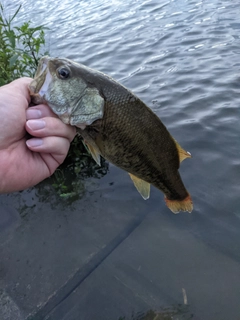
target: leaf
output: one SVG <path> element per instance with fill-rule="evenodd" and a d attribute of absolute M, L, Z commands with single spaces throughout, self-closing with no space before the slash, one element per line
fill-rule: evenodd
<path fill-rule="evenodd" d="M 10 20 L 9 22 L 11 23 L 14 19 L 20 10 L 22 5 L 20 4 L 17 10 L 13 16 Z"/>
<path fill-rule="evenodd" d="M 16 45 L 15 39 L 15 37 L 16 39 L 15 34 L 13 30 L 8 30 L 10 31 L 6 31 L 6 35 L 10 43 L 12 48 L 15 49 L 15 43 Z"/>
<path fill-rule="evenodd" d="M 9 61 L 9 66 L 12 67 L 16 62 L 19 56 L 20 55 L 16 54 L 12 56 Z"/>

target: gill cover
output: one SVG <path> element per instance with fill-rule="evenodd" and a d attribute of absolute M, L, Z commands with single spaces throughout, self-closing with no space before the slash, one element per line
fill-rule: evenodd
<path fill-rule="evenodd" d="M 70 124 L 81 128 L 84 126 L 90 125 L 95 121 L 102 118 L 103 117 L 104 109 L 104 99 L 100 96 L 99 91 L 95 88 L 91 88 L 87 87 L 84 91 L 83 95 L 82 95 L 73 107 L 71 114 L 70 120 Z"/>

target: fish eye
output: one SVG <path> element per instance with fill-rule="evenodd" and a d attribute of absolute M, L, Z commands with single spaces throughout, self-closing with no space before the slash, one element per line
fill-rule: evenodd
<path fill-rule="evenodd" d="M 57 70 L 60 78 L 63 79 L 67 79 L 69 77 L 70 73 L 70 72 L 67 68 L 63 67 L 64 68 L 60 68 Z"/>

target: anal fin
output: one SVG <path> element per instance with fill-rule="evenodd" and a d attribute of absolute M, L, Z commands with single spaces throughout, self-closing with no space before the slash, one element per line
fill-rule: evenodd
<path fill-rule="evenodd" d="M 132 174 L 129 173 L 130 177 L 132 180 L 136 188 L 143 198 L 145 200 L 147 200 L 150 196 L 150 184 L 147 182 L 137 177 Z"/>

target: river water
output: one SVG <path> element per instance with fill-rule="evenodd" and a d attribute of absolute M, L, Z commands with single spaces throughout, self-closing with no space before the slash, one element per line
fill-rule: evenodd
<path fill-rule="evenodd" d="M 9 13 L 13 13 L 20 2 L 22 6 L 17 23 L 32 19 L 34 25 L 43 24 L 50 29 L 46 31 L 46 48 L 52 56 L 66 57 L 72 59 L 108 74 L 138 95 L 160 118 L 184 149 L 190 151 L 193 157 L 183 162 L 180 170 L 183 180 L 193 199 L 194 209 L 191 215 L 184 213 L 174 216 L 165 206 L 162 195 L 153 187 L 150 199 L 144 203 L 131 184 L 126 173 L 111 165 L 107 174 L 101 179 L 85 180 L 85 192 L 83 198 L 93 192 L 97 199 L 104 198 L 106 208 L 102 207 L 103 212 L 110 205 L 108 201 L 117 201 L 121 216 L 121 204 L 127 202 L 129 212 L 139 205 L 150 211 L 159 211 L 159 226 L 164 215 L 168 215 L 169 223 L 174 225 L 171 236 L 175 238 L 175 229 L 187 230 L 195 240 L 222 257 L 214 259 L 209 252 L 204 256 L 206 260 L 193 261 L 188 270 L 182 270 L 193 283 L 193 298 L 189 303 L 194 319 L 240 319 L 239 297 L 240 293 L 240 280 L 238 270 L 240 262 L 240 141 L 239 111 L 240 95 L 240 24 L 239 20 L 240 10 L 239 2 L 234 0 L 182 0 L 160 1 L 154 0 L 142 1 L 138 0 L 120 1 L 116 0 L 68 1 L 27 0 L 19 1 L 12 0 L 10 4 L 5 0 L 5 7 Z M 1 202 L 6 205 L 11 203 L 28 217 L 30 211 L 45 205 L 33 189 L 24 192 L 0 197 Z M 173 261 L 179 266 L 184 256 L 192 252 L 198 256 L 191 244 L 186 243 L 187 248 Z M 83 200 L 79 199 L 74 204 L 75 213 L 81 209 Z M 148 276 L 154 271 L 156 266 L 148 270 Z M 100 313 L 98 319 L 109 319 Z M 196 280 L 196 287 L 194 281 L 200 277 L 203 286 Z M 149 255 L 149 259 L 153 261 L 157 256 Z M 160 304 L 156 303 L 153 307 L 158 308 Z M 181 243 L 181 237 L 175 240 Z M 167 263 L 163 262 L 167 270 Z M 141 261 L 145 260 L 144 254 Z"/>

